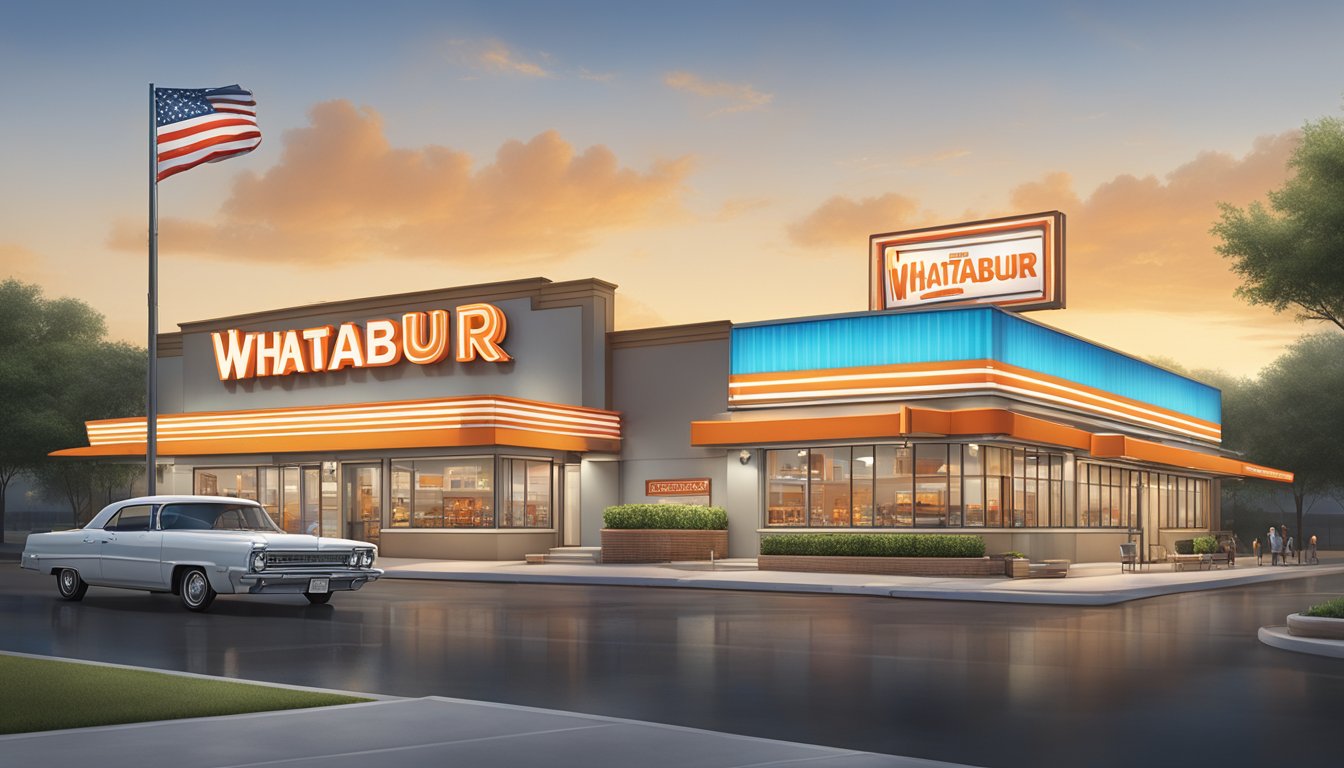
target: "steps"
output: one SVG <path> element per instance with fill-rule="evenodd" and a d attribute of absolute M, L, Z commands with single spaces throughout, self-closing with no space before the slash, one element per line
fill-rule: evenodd
<path fill-rule="evenodd" d="M 529 564 L 596 564 L 601 562 L 601 547 L 553 547 L 545 554 L 530 554 L 525 556 L 525 561 Z"/>

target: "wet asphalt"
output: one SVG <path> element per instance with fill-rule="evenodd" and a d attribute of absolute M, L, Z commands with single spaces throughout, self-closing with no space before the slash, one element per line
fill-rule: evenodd
<path fill-rule="evenodd" d="M 1163 765 L 1186 761 L 1224 765 L 1339 766 L 1338 751 L 1329 747 L 1344 709 L 1344 661 L 1275 650 L 1256 641 L 1257 627 L 1283 623 L 1285 615 L 1344 592 L 1344 574 L 1146 599 L 1107 607 L 1043 606 L 755 592 L 384 580 L 355 593 L 339 593 L 328 606 L 309 606 L 303 598 L 221 596 L 208 614 L 187 614 L 174 597 L 91 587 L 83 603 L 58 602 L 53 580 L 0 561 L 0 649 L 243 678 L 405 696 L 448 696 L 644 720 L 790 741 L 980 765 Z"/>

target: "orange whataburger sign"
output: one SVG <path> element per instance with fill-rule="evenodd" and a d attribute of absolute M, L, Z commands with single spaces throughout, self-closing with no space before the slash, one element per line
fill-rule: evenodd
<path fill-rule="evenodd" d="M 931 305 L 991 303 L 1015 310 L 1055 308 L 1064 307 L 1063 261 L 1064 215 L 1058 211 L 870 236 L 870 310 L 922 308 Z"/>
<path fill-rule="evenodd" d="M 693 478 L 691 479 L 661 480 L 646 480 L 646 496 L 685 496 L 692 495 L 697 496 L 710 494 L 710 478 Z"/>
<path fill-rule="evenodd" d="M 303 329 L 263 332 L 245 332 L 235 329 L 210 334 L 220 381 L 305 373 L 315 373 L 392 366 L 405 360 L 421 366 L 441 362 L 455 349 L 455 360 L 462 363 L 479 359 L 498 364 L 512 359 L 500 345 L 507 333 L 507 320 L 502 310 L 492 304 L 470 304 L 457 307 L 455 329 L 449 311 L 441 309 L 403 314 L 400 320 L 376 319 L 365 322 L 362 327 L 354 322 Z"/>

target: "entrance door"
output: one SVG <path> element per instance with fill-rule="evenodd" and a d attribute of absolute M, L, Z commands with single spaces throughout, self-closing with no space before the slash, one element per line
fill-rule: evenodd
<path fill-rule="evenodd" d="M 344 534 L 346 538 L 378 544 L 382 518 L 381 500 L 382 468 L 380 464 L 342 464 L 342 493 L 346 527 Z"/>
<path fill-rule="evenodd" d="M 314 465 L 307 466 L 287 466 L 281 468 L 281 490 L 282 526 L 286 532 L 328 537 L 337 537 L 340 533 L 340 524 L 337 485 L 333 470 L 331 478 L 324 478 L 322 467 Z"/>

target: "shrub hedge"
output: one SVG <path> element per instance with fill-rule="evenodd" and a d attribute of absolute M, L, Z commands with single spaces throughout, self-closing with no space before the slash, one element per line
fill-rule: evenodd
<path fill-rule="evenodd" d="M 1302 612 L 1302 615 L 1306 616 L 1344 619 L 1344 598 L 1337 598 L 1333 600 L 1313 606 Z"/>
<path fill-rule="evenodd" d="M 780 534 L 764 536 L 761 540 L 761 554 L 778 555 L 889 557 L 957 557 L 976 558 L 985 556 L 985 544 L 981 537 L 972 535 L 918 534 Z"/>
<path fill-rule="evenodd" d="M 722 507 L 681 504 L 624 504 L 605 508 L 603 518 L 605 527 L 609 529 L 667 529 L 690 530 L 726 530 L 728 526 L 727 512 Z"/>
<path fill-rule="evenodd" d="M 1210 536 L 1203 536 L 1193 539 L 1193 554 L 1211 554 L 1218 551 L 1217 538 Z"/>

